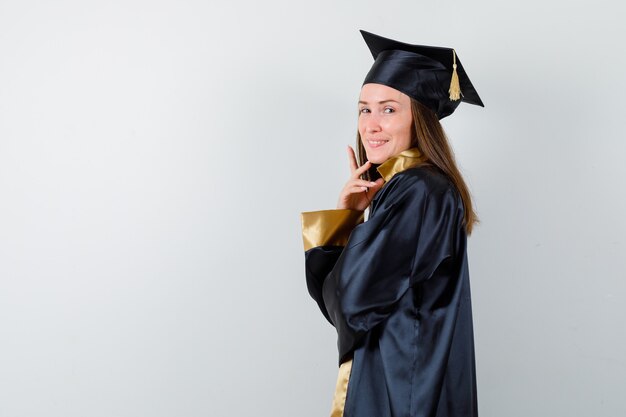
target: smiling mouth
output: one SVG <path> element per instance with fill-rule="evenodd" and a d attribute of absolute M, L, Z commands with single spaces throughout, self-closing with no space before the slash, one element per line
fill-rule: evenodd
<path fill-rule="evenodd" d="M 388 140 L 368 140 L 370 147 L 375 148 L 382 146 L 388 142 L 390 141 Z"/>

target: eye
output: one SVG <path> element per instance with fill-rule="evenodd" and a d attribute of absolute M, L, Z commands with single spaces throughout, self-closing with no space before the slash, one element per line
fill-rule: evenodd
<path fill-rule="evenodd" d="M 390 107 L 386 107 L 384 110 L 385 113 L 391 113 L 395 112 L 395 109 L 394 109 Z"/>
<path fill-rule="evenodd" d="M 367 108 L 361 108 L 359 111 L 359 113 L 369 113 L 369 109 Z"/>

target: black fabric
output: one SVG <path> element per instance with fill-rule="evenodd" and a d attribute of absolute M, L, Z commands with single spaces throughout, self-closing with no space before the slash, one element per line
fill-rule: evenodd
<path fill-rule="evenodd" d="M 465 230 L 462 226 L 463 204 L 458 192 L 445 176 L 432 168 L 414 167 L 396 174 L 377 194 L 372 204 L 369 220 L 355 227 L 345 247 L 315 247 L 305 252 L 307 283 L 310 294 L 316 300 L 324 315 L 337 329 L 339 363 L 353 356 L 352 369 L 343 417 L 370 417 L 427 416 L 432 417 L 477 416 L 475 364 L 471 306 Z"/>

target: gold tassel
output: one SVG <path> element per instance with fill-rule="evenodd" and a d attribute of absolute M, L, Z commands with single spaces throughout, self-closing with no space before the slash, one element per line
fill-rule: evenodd
<path fill-rule="evenodd" d="M 457 72 L 456 55 L 453 49 L 453 70 L 452 77 L 449 90 L 450 95 L 449 96 L 450 100 L 454 100 L 455 101 L 460 99 L 461 95 L 459 80 Z"/>

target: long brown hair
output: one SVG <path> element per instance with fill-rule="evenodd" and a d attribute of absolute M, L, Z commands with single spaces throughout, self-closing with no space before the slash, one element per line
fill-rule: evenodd
<path fill-rule="evenodd" d="M 413 119 L 412 130 L 413 139 L 411 147 L 417 147 L 427 159 L 425 163 L 436 167 L 449 178 L 459 192 L 464 205 L 464 217 L 463 221 L 467 234 L 471 234 L 474 225 L 479 222 L 478 218 L 474 210 L 469 190 L 457 166 L 453 151 L 443 128 L 434 112 L 411 97 L 411 107 Z M 357 129 L 357 152 L 360 166 L 367 161 L 366 153 L 361 141 L 360 135 Z M 376 167 L 372 166 L 364 175 L 367 180 L 374 180 L 377 176 Z"/>

